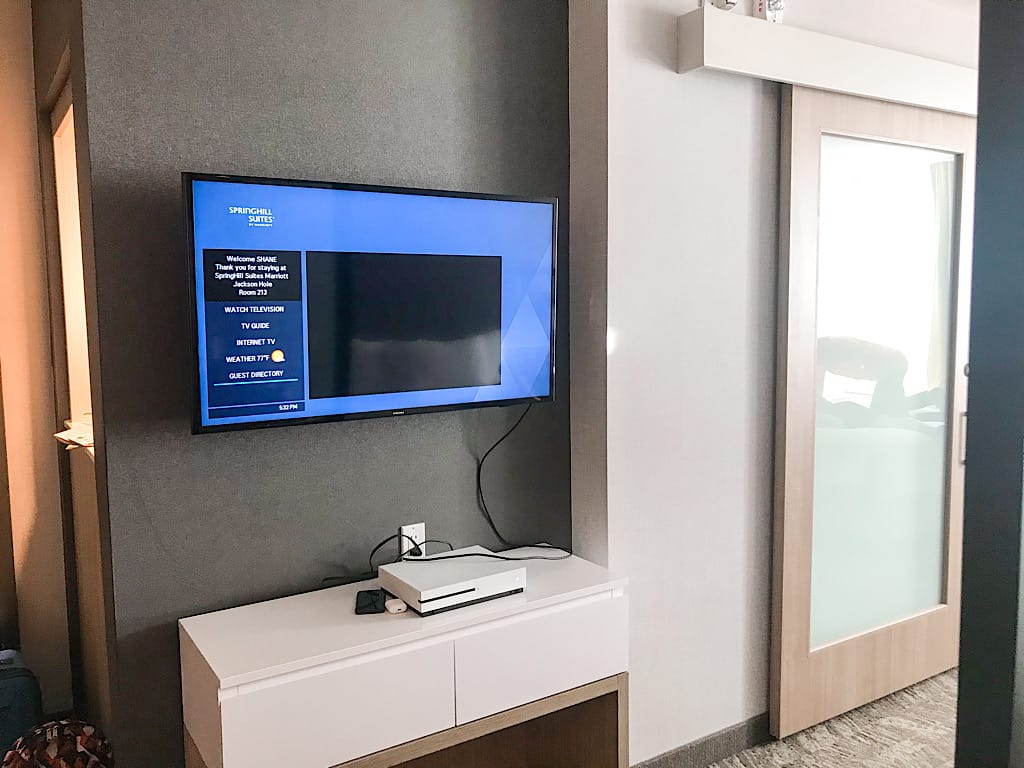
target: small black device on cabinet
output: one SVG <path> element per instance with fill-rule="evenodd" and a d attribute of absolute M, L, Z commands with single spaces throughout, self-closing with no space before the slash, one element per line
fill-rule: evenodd
<path fill-rule="evenodd" d="M 385 608 L 386 596 L 383 590 L 378 589 L 376 590 L 364 590 L 357 593 L 355 612 L 357 615 L 385 613 Z"/>

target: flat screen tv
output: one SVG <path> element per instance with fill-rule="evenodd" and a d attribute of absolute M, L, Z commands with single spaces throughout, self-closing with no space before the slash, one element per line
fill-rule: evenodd
<path fill-rule="evenodd" d="M 187 173 L 183 175 L 195 365 L 193 431 L 204 432 L 549 400 L 553 398 L 557 200 L 302 181 Z"/>

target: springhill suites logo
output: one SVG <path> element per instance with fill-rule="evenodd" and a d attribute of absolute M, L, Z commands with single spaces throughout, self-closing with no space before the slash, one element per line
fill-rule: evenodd
<path fill-rule="evenodd" d="M 274 216 L 271 208 L 263 207 L 238 206 L 229 206 L 228 211 L 230 215 L 246 215 L 249 227 L 272 227 L 274 222 Z"/>

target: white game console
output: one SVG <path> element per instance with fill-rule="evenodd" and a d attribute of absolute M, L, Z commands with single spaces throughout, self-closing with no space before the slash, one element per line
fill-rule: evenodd
<path fill-rule="evenodd" d="M 411 610 L 422 616 L 428 616 L 465 606 L 524 592 L 526 585 L 526 567 L 520 563 L 471 556 L 493 554 L 479 545 L 419 558 L 408 558 L 401 562 L 379 566 L 378 579 L 382 589 L 405 602 Z M 452 559 L 450 555 L 468 555 Z"/>

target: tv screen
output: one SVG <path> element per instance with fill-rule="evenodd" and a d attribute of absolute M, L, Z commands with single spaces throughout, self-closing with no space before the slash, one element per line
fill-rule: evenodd
<path fill-rule="evenodd" d="M 557 200 L 184 173 L 196 371 L 193 428 L 200 432 L 544 400 L 553 396 Z"/>

